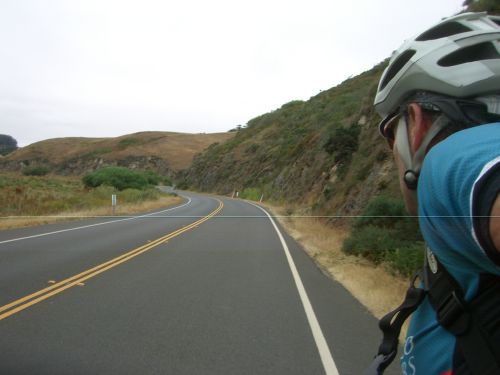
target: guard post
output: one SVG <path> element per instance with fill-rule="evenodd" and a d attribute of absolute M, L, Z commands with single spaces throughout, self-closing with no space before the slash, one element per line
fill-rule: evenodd
<path fill-rule="evenodd" d="M 113 211 L 113 215 L 115 215 L 116 199 L 116 195 L 112 195 L 112 203 Z"/>

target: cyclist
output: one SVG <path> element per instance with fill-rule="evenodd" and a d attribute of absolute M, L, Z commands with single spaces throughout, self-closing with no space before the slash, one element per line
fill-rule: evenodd
<path fill-rule="evenodd" d="M 406 41 L 394 54 L 380 81 L 374 108 L 383 118 L 379 128 L 392 149 L 400 178 L 400 187 L 409 214 L 418 217 L 421 230 L 428 247 L 427 256 L 429 273 L 446 272 L 459 284 L 437 303 L 429 293 L 413 314 L 402 351 L 401 362 L 403 374 L 498 374 L 500 367 L 500 214 L 500 17 L 489 16 L 485 13 L 466 13 L 446 19 L 422 33 Z M 489 350 L 494 354 L 484 360 L 483 353 Z M 430 286 L 430 292 L 440 288 L 439 284 Z M 473 338 L 462 339 L 472 331 Z M 477 336 L 478 329 L 483 333 Z"/>

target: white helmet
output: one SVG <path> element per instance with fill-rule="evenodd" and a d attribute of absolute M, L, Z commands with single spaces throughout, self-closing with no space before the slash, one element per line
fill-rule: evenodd
<path fill-rule="evenodd" d="M 456 98 L 469 98 L 498 93 L 500 89 L 500 17 L 489 16 L 484 13 L 467 13 L 448 18 L 420 34 L 409 39 L 395 52 L 381 78 L 374 104 L 376 111 L 386 120 L 381 123 L 381 131 L 383 134 L 383 125 L 394 113 L 403 101 L 412 94 L 418 92 L 430 92 Z"/>
<path fill-rule="evenodd" d="M 440 111 L 447 116 L 440 116 L 431 126 L 412 157 L 410 153 L 406 129 L 406 120 L 404 116 L 399 118 L 398 129 L 396 141 L 401 159 L 406 169 L 403 180 L 418 202 L 416 193 L 418 178 L 426 152 L 427 147 L 440 130 L 448 124 L 450 119 L 467 127 L 479 125 L 485 120 L 499 121 L 500 113 L 497 107 L 499 97 L 491 94 L 500 93 L 500 17 L 489 16 L 484 13 L 466 13 L 446 19 L 420 34 L 408 40 L 395 52 L 381 78 L 374 104 L 376 110 L 383 118 L 379 128 L 382 135 L 386 136 L 385 128 L 387 123 L 398 116 L 400 106 L 405 103 L 418 103 L 424 108 Z"/>

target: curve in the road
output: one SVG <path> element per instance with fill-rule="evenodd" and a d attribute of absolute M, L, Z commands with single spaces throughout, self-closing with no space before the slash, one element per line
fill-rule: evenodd
<path fill-rule="evenodd" d="M 123 219 L 117 220 L 101 223 L 93 224 L 80 227 L 73 228 L 67 229 L 46 233 L 30 236 L 18 238 L 2 241 L 0 241 L 0 244 L 17 241 L 28 239 L 60 233 L 70 231 L 78 230 L 96 226 L 105 225 L 118 222 L 136 219 L 142 218 L 153 215 L 158 215 L 156 214 L 169 211 L 183 207 L 191 203 L 191 199 L 187 197 L 188 202 L 182 205 L 176 207 L 153 213 L 145 215 L 136 216 L 128 217 Z"/>
<path fill-rule="evenodd" d="M 142 246 L 127 253 L 79 274 L 62 281 L 44 289 L 1 307 L 0 311 L 10 310 L 0 315 L 1 320 L 43 300 L 51 296 L 61 292 L 111 268 L 147 251 L 168 240 L 197 226 L 217 214 L 223 208 L 223 203 L 218 199 L 214 199 L 219 202 L 219 207 L 210 214 L 195 222 L 169 234 L 150 242 L 146 245 Z M 21 305 L 13 309 L 10 308 Z M 40 297 L 33 299 L 38 296 Z"/>

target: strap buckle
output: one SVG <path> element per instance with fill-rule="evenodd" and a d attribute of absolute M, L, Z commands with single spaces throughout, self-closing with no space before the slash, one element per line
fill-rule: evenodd
<path fill-rule="evenodd" d="M 375 357 L 372 363 L 368 369 L 364 371 L 362 375 L 379 375 L 383 374 L 386 368 L 391 364 L 395 357 L 397 352 L 398 351 L 394 350 L 388 355 L 380 354 Z"/>
<path fill-rule="evenodd" d="M 436 310 L 436 318 L 439 324 L 444 328 L 455 335 L 460 335 L 466 332 L 470 324 L 470 316 L 464 305 L 458 297 L 456 291 L 452 291 Z"/>

